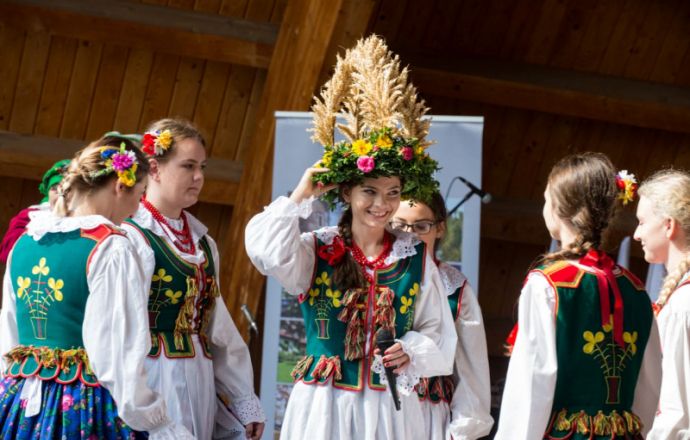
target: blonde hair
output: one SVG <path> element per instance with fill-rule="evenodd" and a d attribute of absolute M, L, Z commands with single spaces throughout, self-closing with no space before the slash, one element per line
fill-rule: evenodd
<path fill-rule="evenodd" d="M 642 183 L 637 193 L 651 201 L 655 213 L 663 217 L 674 219 L 679 225 L 686 237 L 690 240 L 690 173 L 681 170 L 667 169 L 656 173 Z M 665 278 L 657 301 L 658 305 L 663 307 L 678 286 L 684 274 L 690 270 L 690 255 L 688 255 L 674 268 L 669 268 L 669 273 Z"/>
<path fill-rule="evenodd" d="M 112 136 L 107 136 L 89 144 L 84 148 L 77 152 L 64 173 L 63 178 L 57 189 L 58 198 L 53 209 L 54 214 L 61 217 L 69 216 L 73 208 L 73 204 L 77 202 L 79 197 L 104 186 L 112 179 L 118 178 L 115 173 L 94 175 L 99 171 L 105 168 L 104 160 L 101 156 L 101 147 L 108 147 L 119 148 L 121 144 L 125 144 L 125 149 L 135 153 L 138 164 L 136 174 L 137 181 L 147 175 L 149 167 L 148 162 L 144 155 L 131 141 Z"/>
<path fill-rule="evenodd" d="M 198 128 L 190 121 L 182 118 L 164 118 L 150 123 L 145 132 L 154 132 L 158 131 L 162 132 L 168 130 L 172 136 L 173 140 L 169 148 L 160 155 L 153 157 L 160 163 L 165 163 L 170 156 L 175 148 L 177 142 L 187 139 L 192 139 L 198 141 L 205 149 L 206 145 L 205 140 Z"/>
<path fill-rule="evenodd" d="M 562 250 L 542 256 L 537 264 L 545 264 L 564 259 L 578 259 L 583 256 L 591 249 L 601 248 L 603 236 L 614 214 L 618 192 L 616 181 L 616 171 L 608 157 L 603 154 L 587 152 L 568 156 L 560 160 L 552 169 L 548 178 L 548 190 L 552 200 L 554 213 L 559 219 L 571 226 L 576 234 L 575 241 Z"/>

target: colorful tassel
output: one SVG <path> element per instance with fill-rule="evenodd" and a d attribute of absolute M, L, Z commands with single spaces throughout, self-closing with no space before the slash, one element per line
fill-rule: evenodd
<path fill-rule="evenodd" d="M 349 361 L 357 360 L 364 357 L 364 345 L 365 339 L 363 319 L 359 315 L 359 313 L 353 313 L 347 324 L 345 339 L 345 359 Z"/>
<path fill-rule="evenodd" d="M 628 432 L 632 434 L 639 434 L 643 426 L 641 421 L 638 416 L 627 411 L 623 411 L 623 416 L 626 422 L 627 426 Z"/>
<path fill-rule="evenodd" d="M 593 422 L 593 430 L 595 435 L 611 435 L 611 424 L 608 417 L 600 410 L 594 417 Z"/>
<path fill-rule="evenodd" d="M 374 314 L 374 318 L 376 325 L 380 328 L 384 328 L 393 329 L 395 324 L 395 312 L 393 308 L 394 293 L 389 287 L 384 287 L 379 290 L 379 294 L 376 303 L 376 308 Z"/>
<path fill-rule="evenodd" d="M 576 429 L 579 434 L 587 435 L 590 434 L 592 421 L 590 416 L 581 410 L 576 419 Z"/>
<path fill-rule="evenodd" d="M 303 356 L 296 364 L 292 370 L 290 374 L 295 381 L 300 379 L 304 377 L 309 369 L 314 360 L 314 356 L 308 355 L 310 356 Z"/>
<path fill-rule="evenodd" d="M 558 413 L 555 425 L 556 430 L 561 431 L 570 431 L 571 427 L 571 423 L 567 416 L 567 411 L 564 409 Z"/>
<path fill-rule="evenodd" d="M 626 434 L 626 426 L 625 419 L 619 414 L 615 410 L 614 409 L 609 417 L 612 429 L 612 433 L 621 436 Z"/>
<path fill-rule="evenodd" d="M 199 294 L 198 286 L 194 277 L 187 277 L 187 290 L 184 302 L 179 312 L 175 323 L 174 338 L 174 343 L 177 350 L 184 350 L 184 341 L 183 334 L 187 334 L 191 333 L 191 321 L 193 317 L 195 301 Z"/>

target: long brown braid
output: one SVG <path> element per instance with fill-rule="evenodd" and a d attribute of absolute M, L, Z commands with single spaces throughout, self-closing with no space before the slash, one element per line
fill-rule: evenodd
<path fill-rule="evenodd" d="M 343 291 L 353 288 L 365 287 L 366 283 L 362 270 L 352 256 L 350 252 L 346 252 L 339 264 L 334 267 L 333 278 L 335 284 Z M 353 216 L 351 208 L 348 206 L 343 212 L 339 221 L 338 226 L 339 233 L 347 247 L 349 248 L 353 246 L 352 228 L 351 230 Z"/>

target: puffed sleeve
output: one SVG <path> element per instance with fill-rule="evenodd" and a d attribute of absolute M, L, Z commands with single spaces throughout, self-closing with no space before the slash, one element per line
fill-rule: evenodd
<path fill-rule="evenodd" d="M 227 308 L 222 298 L 217 298 L 212 318 L 209 322 L 208 334 L 213 356 L 213 363 L 216 389 L 223 401 L 228 401 L 232 412 L 244 426 L 254 422 L 265 422 L 265 416 L 259 399 L 254 392 L 254 386 L 253 369 L 248 348 L 237 329 Z M 207 236 L 216 268 L 219 268 L 219 256 L 216 243 Z M 218 273 L 215 278 L 219 280 Z"/>
<path fill-rule="evenodd" d="M 405 333 L 400 339 L 404 351 L 410 358 L 410 364 L 404 373 L 418 377 L 428 377 L 448 375 L 452 373 L 455 349 L 457 342 L 457 337 L 452 316 L 448 306 L 444 287 L 437 267 L 428 254 L 426 258 L 424 278 L 419 296 L 415 303 L 415 314 L 412 330 Z"/>
<path fill-rule="evenodd" d="M 488 435 L 493 425 L 493 419 L 490 414 L 491 395 L 490 386 L 488 355 L 485 332 L 481 310 L 474 292 L 468 281 L 464 283 L 462 289 L 459 315 L 455 322 L 455 326 L 458 337 L 458 343 L 455 355 L 455 362 L 456 386 L 451 405 L 451 415 L 450 432 L 455 440 L 473 440 Z"/>
<path fill-rule="evenodd" d="M 658 318 L 663 352 L 662 367 L 663 377 L 660 390 L 661 399 L 653 399 L 648 405 L 658 401 L 658 410 L 651 429 L 646 438 L 652 440 L 690 438 L 690 419 L 688 413 L 690 406 L 690 353 L 690 310 L 670 310 L 674 296 L 661 312 Z M 654 349 L 651 335 L 645 351 L 645 356 L 640 374 L 640 380 L 646 371 L 648 352 Z M 643 391 L 638 388 L 635 394 L 635 406 L 643 402 L 641 397 L 638 403 L 638 395 L 642 397 L 641 392 L 651 392 L 653 397 L 654 387 L 652 380 L 652 386 L 647 385 L 648 390 Z M 690 294 L 690 288 L 682 288 L 684 296 Z M 643 385 L 638 378 L 638 387 Z M 677 295 L 682 292 L 673 292 Z"/>
<path fill-rule="evenodd" d="M 533 439 L 542 438 L 546 429 L 552 408 L 557 376 L 556 328 L 555 319 L 556 293 L 542 274 L 532 272 L 529 276 L 520 296 L 518 317 L 519 329 L 509 365 L 502 402 L 498 430 L 495 440 Z"/>
<path fill-rule="evenodd" d="M 264 275 L 275 277 L 289 294 L 298 295 L 308 289 L 314 265 L 314 246 L 313 235 L 309 233 L 300 234 L 299 225 L 299 218 L 307 218 L 311 213 L 311 204 L 314 199 L 307 199 L 298 205 L 286 197 L 279 197 L 261 212 L 253 217 L 249 222 L 245 231 L 245 245 L 247 253 L 255 267 Z"/>
<path fill-rule="evenodd" d="M 124 237 L 115 235 L 105 239 L 95 251 L 88 271 L 87 280 L 90 293 L 86 304 L 82 335 L 92 368 L 101 385 L 108 389 L 117 405 L 119 416 L 135 430 L 148 431 L 152 440 L 193 439 L 190 433 L 167 417 L 164 399 L 148 387 L 144 361 L 150 349 L 147 308 L 147 286 L 140 262 L 133 247 Z"/>
<path fill-rule="evenodd" d="M 18 345 L 18 332 L 16 316 L 16 297 L 13 286 L 10 273 L 11 259 L 11 253 L 10 255 L 3 280 L 2 310 L 0 312 L 0 372 L 4 372 L 6 368 L 4 357 L 5 354 Z"/>

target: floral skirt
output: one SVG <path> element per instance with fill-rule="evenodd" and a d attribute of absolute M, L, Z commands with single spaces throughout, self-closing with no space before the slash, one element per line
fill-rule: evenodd
<path fill-rule="evenodd" d="M 25 401 L 20 398 L 25 379 L 6 377 L 0 383 L 0 439 L 34 439 L 47 440 L 52 439 L 83 440 L 102 439 L 109 440 L 142 439 L 148 438 L 147 434 L 134 431 L 118 417 L 115 403 L 109 392 L 104 388 L 99 386 L 93 387 L 84 385 L 78 380 L 68 384 L 60 384 L 54 381 L 42 381 L 41 411 L 36 415 L 28 418 L 24 414 Z"/>

